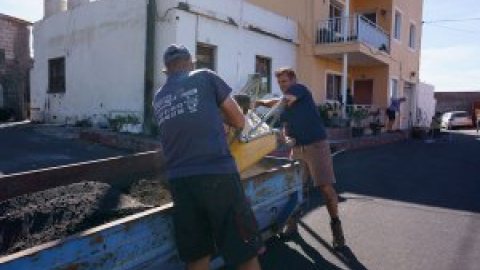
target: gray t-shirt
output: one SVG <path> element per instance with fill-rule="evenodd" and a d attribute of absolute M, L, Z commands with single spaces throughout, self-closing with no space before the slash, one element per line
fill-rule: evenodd
<path fill-rule="evenodd" d="M 401 102 L 400 99 L 396 98 L 391 97 L 391 102 L 388 108 L 388 109 L 392 111 L 397 112 L 400 110 L 400 106 Z"/>
<path fill-rule="evenodd" d="M 167 174 L 170 179 L 195 175 L 236 173 L 237 169 L 235 162 L 230 152 L 226 137 L 220 112 L 220 106 L 230 94 L 232 90 L 223 80 L 212 71 L 205 69 L 189 72 L 177 73 L 169 76 L 165 85 L 159 89 L 155 95 L 153 104 L 155 116 L 159 126 L 161 142 L 167 163 Z"/>

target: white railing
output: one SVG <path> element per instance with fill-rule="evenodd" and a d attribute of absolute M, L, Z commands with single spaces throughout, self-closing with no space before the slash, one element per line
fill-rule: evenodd
<path fill-rule="evenodd" d="M 365 17 L 360 15 L 358 15 L 351 17 L 339 17 L 331 18 L 327 20 L 323 20 L 319 22 L 315 35 L 316 39 L 316 44 L 337 43 L 351 42 L 352 41 L 362 42 L 369 45 L 374 48 L 388 52 L 390 51 L 390 39 L 388 34 L 380 27 L 376 24 L 372 22 Z M 348 31 L 344 31 L 347 25 Z"/>

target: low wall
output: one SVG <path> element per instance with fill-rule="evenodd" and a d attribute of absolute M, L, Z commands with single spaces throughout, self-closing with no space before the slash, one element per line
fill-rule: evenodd
<path fill-rule="evenodd" d="M 149 137 L 138 135 L 134 135 L 115 132 L 103 131 L 89 130 L 79 131 L 79 138 L 85 140 L 96 143 L 112 147 L 131 150 L 135 152 L 154 151 L 159 151 L 161 147 L 159 140 Z"/>
<path fill-rule="evenodd" d="M 347 128 L 326 128 L 327 136 L 328 139 L 333 140 L 342 140 L 351 139 L 352 137 L 352 132 L 350 127 L 345 127 Z"/>
<path fill-rule="evenodd" d="M 117 187 L 125 187 L 130 185 L 133 179 L 150 176 L 160 172 L 164 169 L 165 161 L 159 151 L 150 151 L 127 156 L 117 157 L 78 163 L 74 164 L 7 175 L 0 177 L 0 201 L 6 200 L 24 194 L 44 190 L 62 185 L 66 185 L 86 181 L 96 181 L 108 183 Z"/>

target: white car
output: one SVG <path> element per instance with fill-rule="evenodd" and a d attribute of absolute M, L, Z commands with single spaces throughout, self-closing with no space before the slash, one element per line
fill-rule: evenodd
<path fill-rule="evenodd" d="M 446 129 L 450 129 L 458 127 L 469 127 L 473 126 L 473 122 L 472 118 L 467 112 L 463 111 L 455 111 L 451 112 L 447 112 L 442 115 L 441 123 L 441 127 Z"/>

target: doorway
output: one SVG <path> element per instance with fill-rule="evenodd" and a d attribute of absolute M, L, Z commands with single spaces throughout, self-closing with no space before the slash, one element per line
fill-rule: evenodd
<path fill-rule="evenodd" d="M 373 80 L 369 79 L 371 80 L 356 80 L 354 83 L 354 91 L 353 96 L 354 100 L 354 104 L 359 105 L 372 105 L 373 103 Z"/>

